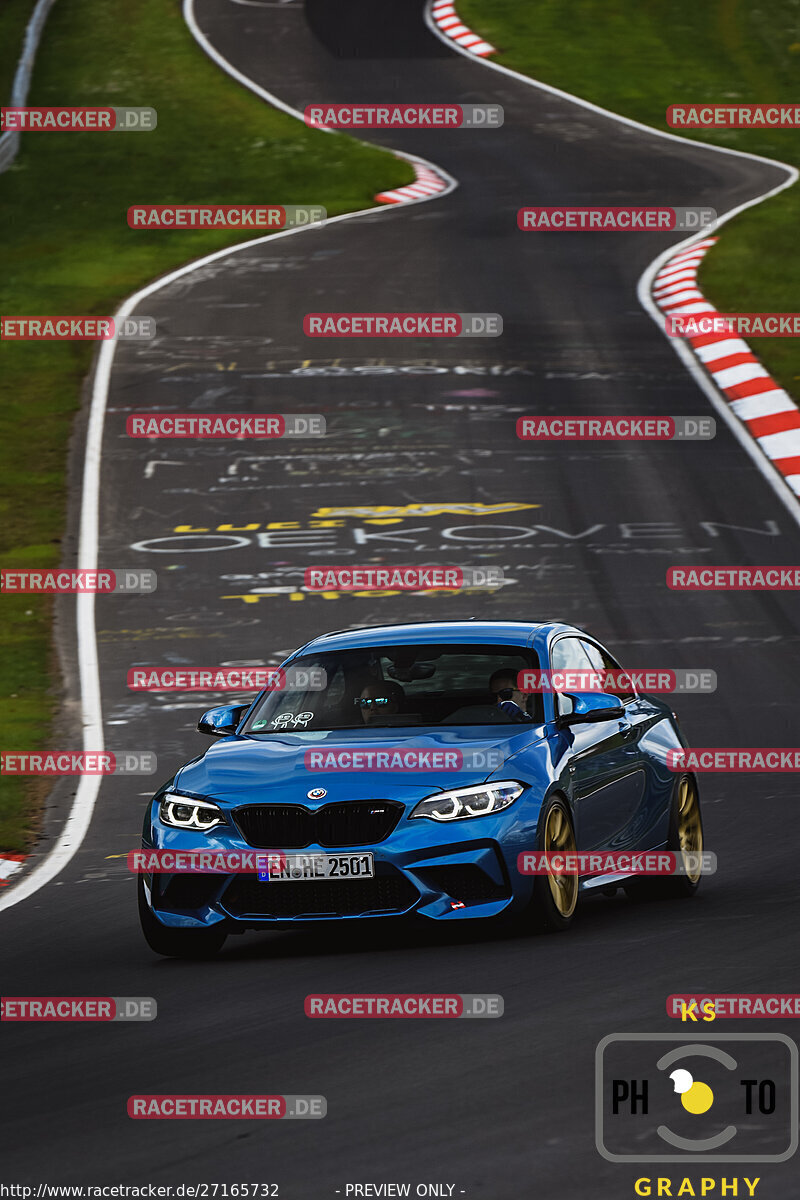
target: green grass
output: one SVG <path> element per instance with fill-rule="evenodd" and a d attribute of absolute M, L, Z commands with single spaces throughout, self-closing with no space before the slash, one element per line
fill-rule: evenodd
<path fill-rule="evenodd" d="M 530 76 L 659 129 L 667 129 L 665 113 L 668 104 L 686 102 L 797 102 L 800 92 L 800 3 L 796 0 L 772 0 L 759 6 L 740 0 L 554 0 L 457 0 L 457 10 L 464 22 L 502 51 L 494 60 Z M 797 277 L 800 272 L 800 184 L 722 226 L 720 243 L 705 258 L 700 277 L 703 290 L 721 312 L 798 311 Z M 726 130 L 694 132 L 695 139 L 775 158 L 800 167 L 800 129 L 772 131 Z M 753 338 L 753 350 L 792 395 L 800 396 L 800 344 L 793 338 Z"/>
<path fill-rule="evenodd" d="M 158 109 L 158 129 L 151 133 L 24 133 L 19 159 L 0 179 L 0 249 L 4 262 L 0 304 L 2 314 L 109 314 L 127 294 L 181 263 L 247 238 L 234 231 L 133 231 L 125 223 L 130 203 L 212 202 L 317 203 L 332 215 L 369 206 L 376 192 L 412 181 L 414 172 L 407 163 L 342 135 L 322 134 L 271 108 L 231 80 L 203 54 L 186 29 L 175 0 L 126 0 L 124 11 L 108 0 L 71 0 L 52 9 L 37 59 L 29 105 L 148 105 Z M 0 567 L 57 565 L 64 522 L 66 447 L 93 351 L 91 343 L 0 343 L 0 519 Z M 4 696 L 2 750 L 47 747 L 59 686 L 51 650 L 52 605 L 45 597 L 3 597 L 0 633 L 0 696 Z M 0 781 L 0 851 L 25 851 L 35 835 L 37 786 L 7 776 Z M 30 2 L 6 0 L 0 32 L 13 28 L 19 36 L 3 39 L 0 57 L 7 79 L 12 75 Z"/>

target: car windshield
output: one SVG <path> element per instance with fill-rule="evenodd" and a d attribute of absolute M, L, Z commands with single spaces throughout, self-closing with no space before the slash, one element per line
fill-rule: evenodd
<path fill-rule="evenodd" d="M 512 725 L 543 721 L 542 694 L 523 695 L 516 691 L 516 676 L 520 670 L 539 668 L 536 654 L 525 647 L 496 645 L 421 644 L 415 645 L 383 646 L 314 653 L 292 660 L 293 677 L 298 689 L 268 692 L 248 719 L 244 734 L 265 734 L 373 727 Z M 325 687 L 320 690 L 301 689 L 304 668 L 320 679 L 319 667 L 325 671 Z"/>

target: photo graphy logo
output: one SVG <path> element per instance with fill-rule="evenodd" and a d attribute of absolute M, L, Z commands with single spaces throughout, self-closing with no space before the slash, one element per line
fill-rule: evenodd
<path fill-rule="evenodd" d="M 680 1034 L 614 1033 L 600 1040 L 595 1055 L 596 1146 L 600 1154 L 611 1162 L 725 1162 L 750 1163 L 787 1161 L 796 1152 L 798 1143 L 798 1052 L 796 1044 L 782 1033 L 689 1033 L 682 1030 Z"/>

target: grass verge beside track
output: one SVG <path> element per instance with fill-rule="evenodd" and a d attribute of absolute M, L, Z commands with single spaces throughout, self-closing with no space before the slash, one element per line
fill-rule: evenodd
<path fill-rule="evenodd" d="M 330 216 L 371 206 L 375 193 L 413 181 L 411 165 L 342 135 L 321 133 L 272 108 L 230 79 L 204 55 L 187 30 L 175 0 L 128 0 L 123 6 L 104 0 L 72 0 L 52 8 L 38 52 L 28 104 L 47 106 L 115 105 L 152 106 L 158 110 L 158 129 L 150 133 L 24 133 L 17 162 L 0 177 L 0 241 L 6 269 L 0 286 L 0 311 L 5 315 L 110 314 L 127 294 L 182 263 L 255 236 L 234 231 L 132 231 L 126 224 L 127 207 L 134 203 L 291 203 L 323 205 Z M 67 444 L 94 347 L 89 343 L 0 343 L 1 567 L 45 567 L 59 564 L 66 501 L 65 478 Z M 29 750 L 48 745 L 59 687 L 51 645 L 52 604 L 44 597 L 3 595 L 0 631 L 0 694 L 3 698 L 3 750 Z M 0 852 L 28 850 L 35 832 L 38 783 L 6 776 L 0 779 Z M 9 90 L 31 1 L 8 0 L 0 21 L 4 37 L 0 75 Z"/>
<path fill-rule="evenodd" d="M 466 24 L 500 50 L 494 61 L 655 128 L 667 130 L 665 114 L 668 103 L 797 102 L 800 92 L 800 8 L 795 0 L 774 0 L 754 7 L 745 0 L 670 0 L 570 0 L 529 0 L 457 0 L 457 12 Z M 706 256 L 699 276 L 702 290 L 721 312 L 790 312 L 799 310 L 797 277 L 800 272 L 800 183 L 723 226 L 720 243 Z M 800 130 L 742 130 L 695 131 L 687 137 L 774 158 L 800 168 Z M 753 338 L 752 349 L 793 397 L 800 397 L 800 341 L 792 338 Z M 521 203 L 535 203 L 535 197 L 521 197 Z"/>

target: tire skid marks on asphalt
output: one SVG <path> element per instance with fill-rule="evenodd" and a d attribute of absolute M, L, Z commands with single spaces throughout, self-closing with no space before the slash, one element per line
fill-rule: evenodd
<path fill-rule="evenodd" d="M 100 511 L 99 500 L 104 427 L 117 339 L 102 342 L 93 371 L 83 465 L 78 556 L 83 569 L 93 569 L 98 563 Z M 0 913 L 32 895 L 60 873 L 80 848 L 88 831 L 100 788 L 101 776 L 82 775 L 67 818 L 56 841 L 31 871 L 26 872 L 0 901 Z M 84 749 L 104 749 L 103 716 L 93 593 L 82 593 L 76 596 L 76 615 L 79 680 Z M 142 300 L 191 273 L 199 273 L 218 262 L 265 243 L 300 234 L 316 227 L 310 225 L 285 229 L 217 250 L 180 267 L 137 290 L 121 304 L 114 315 L 118 323 L 132 314 Z M 182 0 L 183 19 L 200 47 L 227 74 L 274 107 L 303 122 L 303 114 L 236 69 L 203 34 L 194 15 L 194 0 Z M 387 209 L 373 207 L 328 217 L 325 225 L 387 213 Z M 393 156 L 433 170 L 433 164 L 417 156 L 396 149 Z M 454 191 L 459 182 L 440 167 L 437 172 L 445 182 L 441 195 Z M 432 197 L 419 195 L 415 202 L 425 202 Z M 319 126 L 323 132 L 333 132 L 325 126 Z"/>
<path fill-rule="evenodd" d="M 692 350 L 728 401 L 731 410 L 747 429 L 761 450 L 781 474 L 794 494 L 800 496 L 800 409 L 786 391 L 773 379 L 745 341 L 726 332 L 717 332 L 685 338 Z M 706 254 L 718 239 L 708 238 L 677 254 L 666 262 L 653 280 L 653 299 L 665 315 L 715 316 L 719 312 L 706 298 L 697 285 L 697 271 Z"/>
<path fill-rule="evenodd" d="M 97 563 L 99 532 L 99 486 L 103 431 L 116 339 L 102 343 L 94 369 L 84 461 L 78 559 L 86 570 Z M 0 902 L 0 912 L 33 895 L 68 864 L 81 845 L 88 831 L 99 789 L 100 777 L 82 776 L 62 833 L 41 861 Z M 84 747 L 103 748 L 103 721 L 93 594 L 77 596 L 76 612 L 81 708 L 84 725 Z M 117 320 L 130 315 L 143 299 L 190 272 L 200 271 L 211 263 L 268 241 L 306 231 L 310 226 L 285 230 L 219 250 L 180 268 L 136 291 L 124 301 L 115 314 Z M 194 0 L 182 0 L 182 12 L 190 32 L 206 54 L 234 79 L 279 110 L 303 121 L 303 114 L 251 80 L 220 54 L 200 30 L 194 12 Z M 601 114 L 616 123 L 681 143 L 689 140 L 670 132 L 658 130 L 483 58 L 487 67 L 536 89 L 565 98 L 573 104 Z M 796 183 L 799 171 L 789 164 L 710 144 L 709 150 L 781 166 L 787 173 L 786 181 L 725 213 L 721 219 L 727 219 Z M 764 455 L 756 451 L 740 420 L 730 418 L 738 438 L 799 525 L 800 517 L 795 498 L 769 474 Z M 475 45 L 465 47 L 450 24 L 448 34 L 433 16 L 433 8 L 443 18 L 441 0 L 428 1 L 424 19 L 433 32 L 464 56 L 482 57 Z M 645 310 L 656 320 L 658 314 L 650 293 L 650 278 L 660 264 L 658 259 L 643 273 L 636 292 Z M 726 412 L 698 361 L 687 351 L 685 362 L 718 411 Z M 327 221 L 328 225 L 378 212 L 375 208 L 342 214 Z M 433 164 L 401 151 L 392 151 L 397 157 L 433 168 Z M 446 193 L 458 187 L 457 180 L 441 171 L 447 180 Z M 684 245 L 690 257 L 697 247 Z M 431 198 L 420 194 L 417 203 Z"/>
<path fill-rule="evenodd" d="M 496 48 L 469 29 L 460 19 L 451 0 L 434 0 L 431 9 L 431 15 L 440 32 L 471 53 L 481 57 L 491 54 L 496 53 Z"/>
<path fill-rule="evenodd" d="M 796 523 L 800 527 L 800 504 L 787 479 L 767 455 L 704 366 L 694 347 L 685 344 L 685 338 L 672 338 L 673 348 L 685 367 L 727 425 L 742 448 Z M 575 105 L 602 116 L 618 124 L 669 141 L 698 145 L 683 135 L 654 127 L 612 111 L 581 97 L 485 58 L 481 60 L 488 69 L 516 80 L 541 92 L 560 97 Z M 704 256 L 701 251 L 696 259 L 699 237 L 695 234 L 681 242 L 672 252 L 668 249 L 654 259 L 644 271 L 637 284 L 637 298 L 644 309 L 666 335 L 661 315 L 652 295 L 652 281 L 669 260 L 676 271 L 671 282 L 679 282 L 692 276 L 678 276 L 675 261 L 679 254 L 686 253 L 682 269 L 687 269 Z M 782 182 L 717 215 L 717 224 L 722 225 L 736 216 L 795 185 L 800 176 L 796 167 L 786 162 L 712 143 L 702 143 L 703 147 L 710 152 L 763 163 L 784 170 L 786 177 Z M 428 0 L 424 18 L 428 28 L 444 42 L 446 38 L 433 16 L 433 5 L 441 0 Z M 470 57 L 469 50 L 453 42 L 452 48 L 466 57 Z"/>

